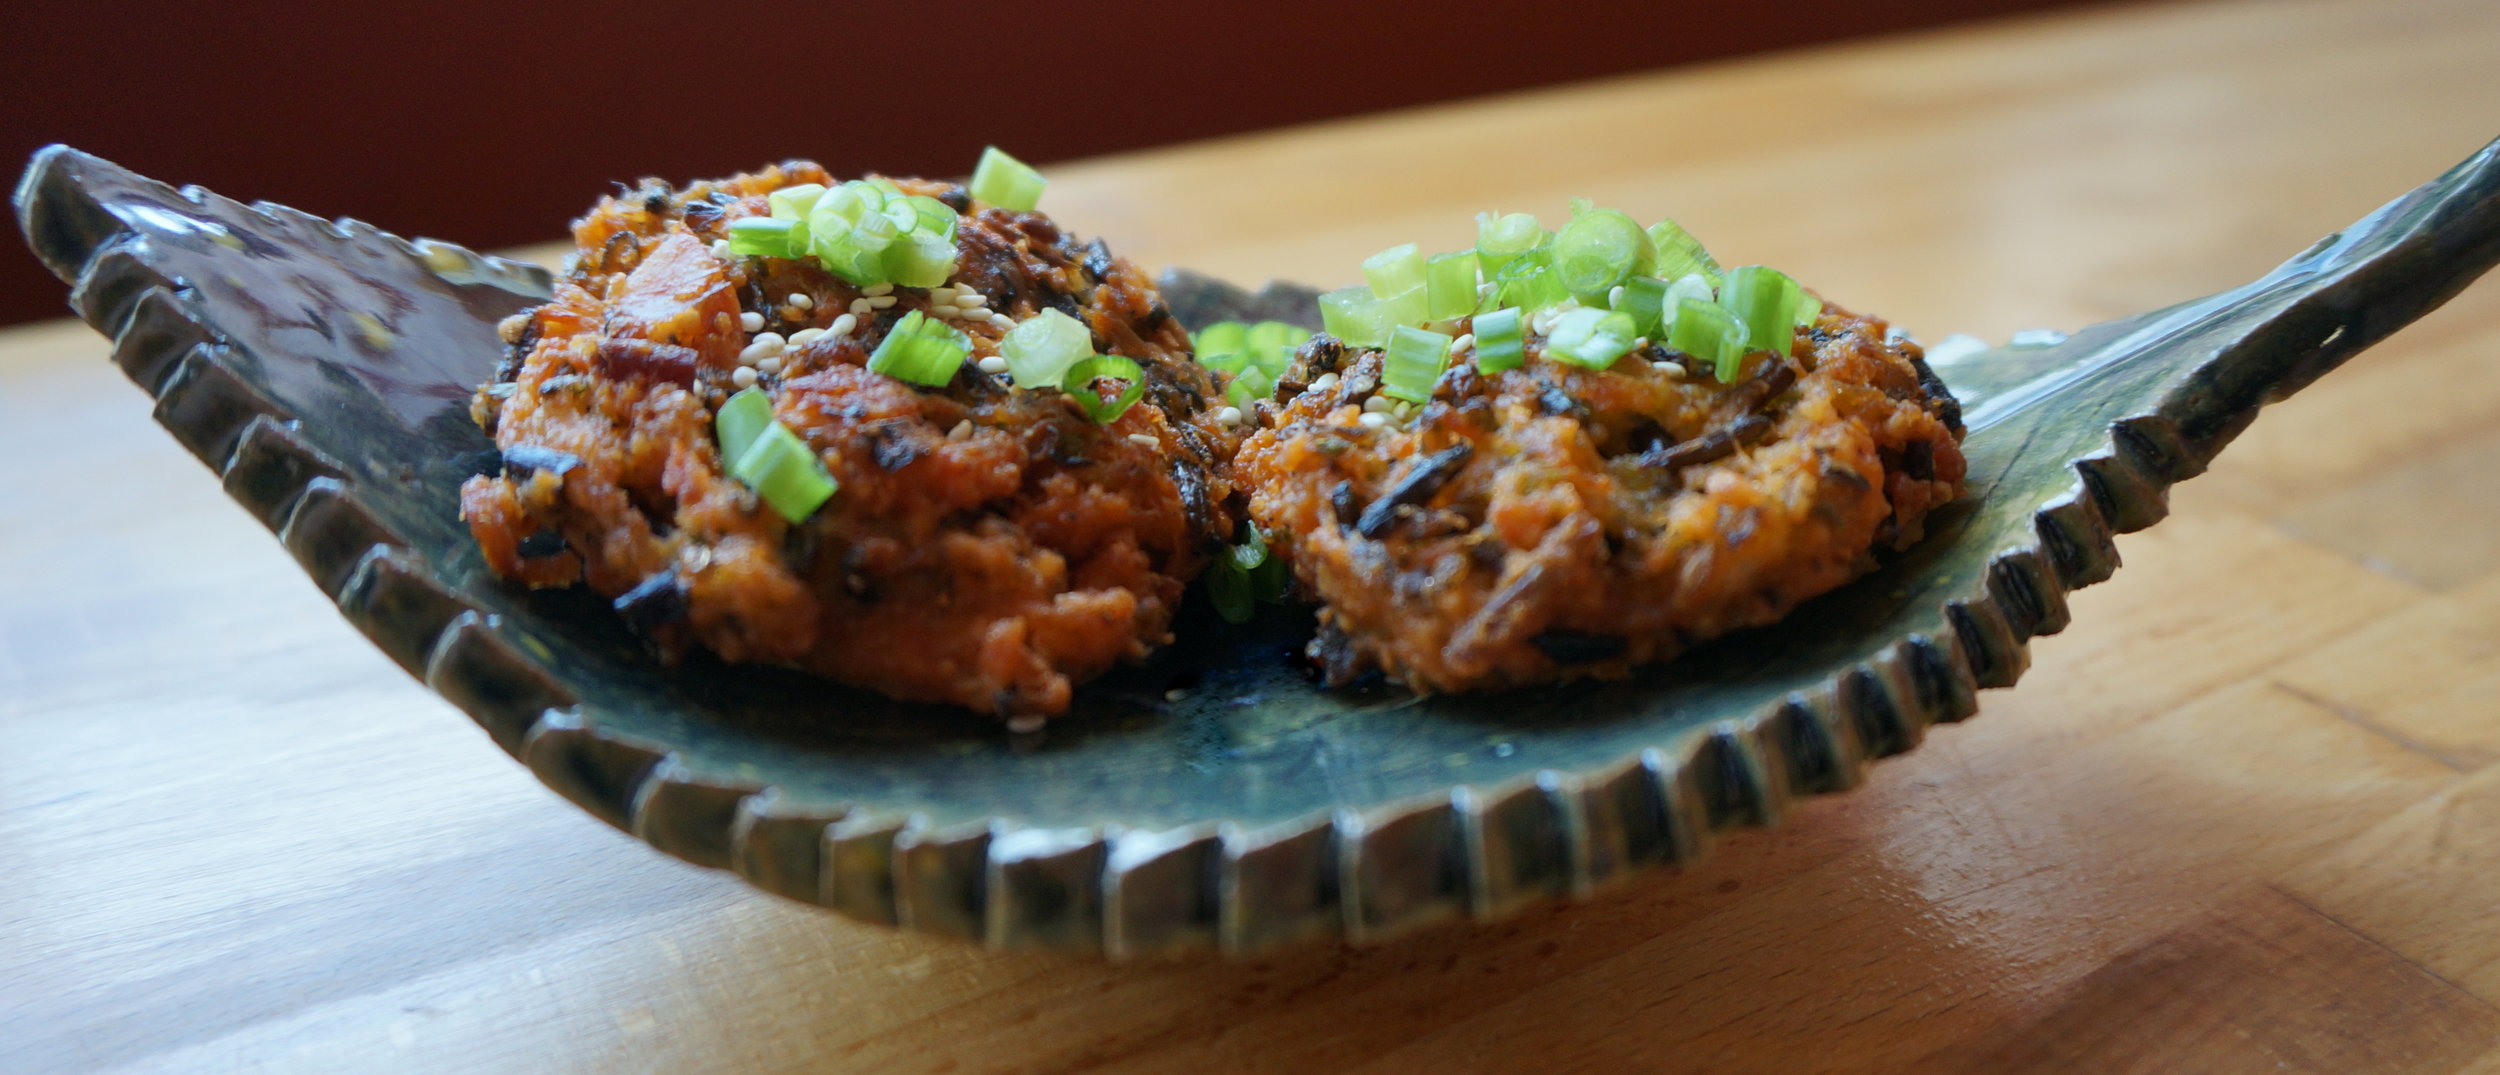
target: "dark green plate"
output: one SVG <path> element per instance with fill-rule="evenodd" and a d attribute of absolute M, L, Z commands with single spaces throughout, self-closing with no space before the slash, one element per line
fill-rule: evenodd
<path fill-rule="evenodd" d="M 1400 691 L 1322 691 L 1286 659 L 1308 631 L 1308 615 L 1282 610 L 1242 630 L 1190 608 L 1171 651 L 1082 688 L 1075 710 L 1041 736 L 1015 737 L 966 712 L 906 705 L 796 676 L 700 663 L 669 673 L 651 666 L 596 600 L 510 590 L 486 573 L 455 510 L 457 485 L 493 454 L 465 406 L 502 351 L 494 323 L 547 294 L 545 272 L 454 247 L 161 184 L 61 146 L 37 154 L 16 195 L 22 228 L 171 430 L 280 539 L 348 620 L 566 797 L 667 852 L 854 917 L 1002 945 L 1138 955 L 1200 947 L 1241 953 L 1315 935 L 1371 940 L 1448 918 L 1495 918 L 1538 896 L 1583 894 L 1645 866 L 1693 862 L 1719 829 L 1772 822 L 1797 795 L 1852 787 L 1871 759 L 1911 749 L 1929 725 L 1972 714 L 1978 689 L 2011 685 L 2025 667 L 2025 640 L 2065 626 L 2065 592 L 2107 577 L 2118 563 L 2110 535 L 2158 521 L 2168 486 L 2198 471 L 2257 411 L 2439 303 L 2500 258 L 2500 164 L 2493 148 L 2237 291 L 2081 331 L 2053 346 L 1995 351 L 1939 370 L 1966 402 L 1972 495 L 1934 520 L 1928 541 L 1771 628 L 1741 634 L 1624 682 L 1418 701 Z M 1279 287 L 1257 294 L 1174 273 L 1169 300 L 1190 324 L 1230 315 L 1308 319 L 1307 292 Z"/>

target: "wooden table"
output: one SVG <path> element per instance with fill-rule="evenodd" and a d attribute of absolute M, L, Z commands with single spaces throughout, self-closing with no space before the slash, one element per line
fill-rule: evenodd
<path fill-rule="evenodd" d="M 558 800 L 339 621 L 286 557 L 151 420 L 86 328 L 53 323 L 0 334 L 0 763 L 0 1069 L 15 1071 L 1473 1070 L 2500 1071 L 2500 328 L 2500 281 L 2490 281 L 2263 418 L 2151 531 L 2121 540 L 2126 569 L 2074 601 L 2075 627 L 2038 644 L 2030 677 L 1854 791 L 1727 842 L 1705 866 L 1492 927 L 1451 929 L 1376 949 L 1314 949 L 1251 962 L 1134 966 L 984 951 L 848 923 L 662 857 Z M 1683 220 L 1727 256 L 1785 266 L 1834 297 L 1927 335 L 2080 325 L 2237 284 L 2500 135 L 2500 7 L 2487 0 L 2307 1 L 2114 8 L 1416 111 L 1054 168 L 1051 209 L 1149 264 L 1342 283 L 1363 254 L 1400 240 L 1460 246 L 1478 208 L 1560 210 L 1571 195 Z"/>

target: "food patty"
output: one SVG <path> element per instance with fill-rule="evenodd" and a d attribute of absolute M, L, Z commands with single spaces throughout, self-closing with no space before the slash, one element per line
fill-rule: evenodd
<path fill-rule="evenodd" d="M 1333 684 L 1376 669 L 1421 692 L 1459 692 L 1588 677 L 1616 677 L 1729 631 L 1766 623 L 1871 568 L 1874 551 L 1917 541 L 1929 510 L 1960 495 L 1964 470 L 1957 408 L 1908 340 L 1888 340 L 1886 324 L 1825 305 L 1783 353 L 1752 351 L 1726 384 L 1693 357 L 1646 342 L 1601 370 L 1546 358 L 1543 334 L 1527 332 L 1524 365 L 1487 374 L 1461 359 L 1441 374 L 1426 403 L 1410 412 L 1372 399 L 1383 381 L 1383 353 L 1317 336 L 1299 351 L 1233 469 L 1250 511 L 1306 591 L 1324 603 L 1310 653 Z"/>
<path fill-rule="evenodd" d="M 1188 337 L 1138 268 L 1060 230 L 1047 216 L 976 203 L 956 184 L 897 178 L 891 189 L 936 199 L 955 211 L 956 268 L 942 288 L 853 285 L 811 259 L 730 254 L 730 224 L 770 215 L 769 192 L 835 181 L 813 163 L 796 162 L 677 190 L 655 179 L 602 201 L 573 228 L 578 247 L 549 302 L 505 324 L 510 353 L 473 410 L 503 452 L 502 471 L 465 484 L 461 510 L 495 573 L 532 586 L 588 585 L 671 661 L 698 645 L 729 661 L 789 665 L 909 700 L 950 703 L 1029 722 L 1066 709 L 1073 685 L 1164 643 L 1187 581 L 1233 531 L 1229 487 L 1217 468 L 1241 435 L 1206 411 L 1210 374 L 1188 359 Z M 1048 309 L 1079 319 L 1099 352 L 1131 359 L 1143 370 L 1143 401 L 1101 425 L 1068 392 L 1014 387 L 996 354 L 1010 328 Z M 731 474 L 715 435 L 715 411 L 746 387 L 769 394 L 771 415 L 814 453 L 839 489 L 804 521 L 792 523 Z M 970 350 L 948 382 L 928 388 L 867 369 L 871 352 L 909 312 L 962 331 Z"/>

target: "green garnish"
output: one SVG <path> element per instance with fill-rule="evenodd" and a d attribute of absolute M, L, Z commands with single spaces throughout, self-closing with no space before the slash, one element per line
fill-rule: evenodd
<path fill-rule="evenodd" d="M 1016 211 L 1032 211 L 1047 186 L 1047 180 L 1032 168 L 994 146 L 986 146 L 968 184 L 968 191 L 973 198 L 1000 208 Z"/>
<path fill-rule="evenodd" d="M 1001 341 L 998 348 L 1016 385 L 1028 389 L 1057 388 L 1064 384 L 1069 370 L 1095 353 L 1091 332 L 1083 323 L 1056 309 L 1045 308 L 1038 314 L 1019 323 Z"/>
<path fill-rule="evenodd" d="M 1360 347 L 1375 347 L 1385 345 L 1391 324 L 1388 309 L 1367 287 L 1351 287 L 1325 293 L 1319 300 L 1324 329 L 1347 344 Z"/>
<path fill-rule="evenodd" d="M 1596 308 L 1580 308 L 1568 312 L 1556 319 L 1548 335 L 1545 354 L 1557 360 L 1595 370 L 1604 370 L 1633 348 L 1638 333 L 1633 317 L 1627 313 Z"/>
<path fill-rule="evenodd" d="M 970 339 L 953 327 L 927 317 L 916 309 L 900 320 L 871 354 L 867 366 L 869 370 L 925 387 L 941 387 L 952 382 L 970 349 Z"/>
<path fill-rule="evenodd" d="M 1669 346 L 1713 364 L 1715 377 L 1723 383 L 1734 382 L 1744 351 L 1744 327 L 1721 306 L 1687 297 L 1678 300 L 1676 316 L 1669 330 Z"/>
<path fill-rule="evenodd" d="M 1481 213 L 1477 215 L 1478 237 L 1475 249 L 1483 273 L 1489 277 L 1497 273 L 1514 258 L 1544 244 L 1548 238 L 1534 214 L 1513 213 L 1496 217 L 1493 213 Z"/>
<path fill-rule="evenodd" d="M 795 434 L 773 417 L 770 397 L 760 389 L 746 389 L 731 396 L 715 414 L 715 428 L 727 474 L 752 488 L 766 504 L 793 524 L 803 522 L 840 488 L 818 455 Z"/>
<path fill-rule="evenodd" d="M 1141 398 L 1144 390 L 1144 379 L 1141 367 L 1131 359 L 1114 355 L 1097 355 L 1078 363 L 1068 371 L 1061 385 L 1097 424 L 1108 424 L 1116 420 Z M 1096 394 L 1092 384 L 1098 379 L 1115 379 L 1128 381 L 1128 387 L 1115 397 L 1106 398 Z"/>
<path fill-rule="evenodd" d="M 1453 341 L 1449 336 L 1416 327 L 1401 325 L 1394 329 L 1384 360 L 1380 390 L 1383 394 L 1417 404 L 1428 401 L 1446 363 L 1448 353 Z"/>
<path fill-rule="evenodd" d="M 1471 327 L 1474 337 L 1473 352 L 1478 370 L 1488 373 L 1517 368 L 1524 364 L 1524 332 L 1521 311 L 1514 307 L 1507 307 L 1476 315 L 1472 320 Z"/>

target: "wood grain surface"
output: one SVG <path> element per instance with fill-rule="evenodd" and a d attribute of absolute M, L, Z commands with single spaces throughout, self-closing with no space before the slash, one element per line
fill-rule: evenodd
<path fill-rule="evenodd" d="M 662 857 L 559 800 L 339 621 L 283 552 L 164 434 L 84 326 L 55 323 L 0 333 L 0 717 L 0 1071 L 1874 1071 L 2500 1072 L 2500 281 L 2489 281 L 2266 415 L 2148 531 L 2119 540 L 2126 568 L 2073 601 L 2074 627 L 2036 644 L 2030 676 L 1853 791 L 1726 842 L 1705 865 L 1490 927 L 1455 927 L 1383 947 L 1141 966 L 990 952 L 849 923 Z M 1727 257 L 1783 266 L 1847 306 L 1884 313 L 1925 337 L 2084 324 L 2239 284 L 2500 135 L 2500 7 L 2486 0 L 2238 1 L 2093 10 L 1198 144 L 1056 169 L 1048 207 L 1146 263 L 1339 285 L 1362 255 L 1400 240 L 1460 246 L 1479 208 L 1559 213 L 1574 194 L 1685 222 Z"/>

